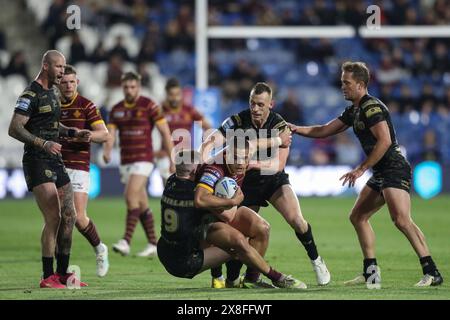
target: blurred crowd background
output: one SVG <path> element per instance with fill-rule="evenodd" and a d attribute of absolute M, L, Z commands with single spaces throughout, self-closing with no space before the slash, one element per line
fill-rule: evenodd
<path fill-rule="evenodd" d="M 248 92 L 256 81 L 267 81 L 275 90 L 275 110 L 284 116 L 287 121 L 297 124 L 310 124 L 323 123 L 340 114 L 349 103 L 343 100 L 340 90 L 340 64 L 346 60 L 361 60 L 367 63 L 372 73 L 369 93 L 378 97 L 389 107 L 396 127 L 398 139 L 410 161 L 416 163 L 426 160 L 433 160 L 450 165 L 450 38 L 365 39 L 356 37 L 351 39 L 209 39 L 209 86 L 220 88 L 223 118 L 248 107 Z M 0 109 L 0 167 L 20 166 L 22 147 L 7 136 L 6 131 L 16 99 L 23 89 L 39 70 L 41 54 L 47 49 L 56 48 L 65 54 L 69 63 L 74 64 L 78 69 L 81 93 L 97 103 L 105 116 L 110 107 L 121 99 L 120 78 L 122 72 L 134 69 L 141 73 L 145 93 L 162 102 L 166 78 L 176 76 L 187 89 L 195 87 L 195 1 L 155 0 L 26 0 L 14 1 L 0 0 L 0 6 L 9 8 L 0 12 L 0 94 L 2 98 Z M 383 25 L 450 25 L 450 0 L 378 0 L 366 1 L 344 0 L 283 0 L 277 1 L 255 0 L 208 0 L 208 24 L 216 26 L 236 25 L 281 26 L 365 25 L 367 5 L 378 4 L 382 9 L 381 21 Z M 357 164 L 363 156 L 358 143 L 350 131 L 334 138 L 318 140 L 295 138 L 288 162 L 294 165 Z M 77 4 L 81 10 L 81 30 L 69 31 L 66 26 L 68 4 Z"/>

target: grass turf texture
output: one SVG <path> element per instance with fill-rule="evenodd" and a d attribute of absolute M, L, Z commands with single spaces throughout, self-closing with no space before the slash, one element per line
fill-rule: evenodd
<path fill-rule="evenodd" d="M 90 201 L 88 211 L 96 225 L 102 240 L 110 249 L 110 270 L 108 275 L 100 280 L 95 274 L 95 258 L 92 248 L 75 228 L 70 263 L 80 266 L 82 279 L 90 285 L 86 290 L 60 290 L 38 289 L 41 272 L 40 235 L 43 220 L 33 199 L 0 201 L 0 299 L 198 299 L 230 300 L 243 299 L 377 299 L 450 299 L 450 232 L 449 197 L 443 196 L 427 201 L 415 197 L 412 202 L 413 218 L 425 234 L 434 259 L 444 277 L 444 283 L 441 287 L 417 288 L 413 286 L 423 275 L 417 258 L 405 237 L 397 230 L 391 221 L 386 207 L 377 213 L 371 221 L 377 236 L 377 257 L 382 273 L 382 290 L 369 290 L 364 287 L 346 287 L 342 283 L 356 276 L 362 270 L 362 259 L 355 232 L 348 220 L 348 213 L 354 203 L 354 198 L 305 198 L 300 201 L 305 216 L 312 226 L 313 232 L 320 254 L 324 257 L 332 276 L 332 283 L 325 287 L 317 287 L 315 277 L 305 251 L 296 238 L 294 232 L 272 207 L 263 209 L 261 214 L 272 224 L 271 237 L 266 259 L 279 271 L 291 274 L 307 283 L 309 288 L 305 291 L 279 290 L 211 289 L 209 270 L 191 280 L 172 277 L 164 269 L 157 258 L 139 258 L 132 256 L 144 247 L 146 243 L 142 227 L 138 225 L 132 242 L 131 256 L 123 257 L 113 252 L 110 247 L 123 235 L 125 219 L 125 207 L 123 199 L 98 199 Z M 158 235 L 160 227 L 159 199 L 150 200 L 150 207 L 154 210 Z"/>

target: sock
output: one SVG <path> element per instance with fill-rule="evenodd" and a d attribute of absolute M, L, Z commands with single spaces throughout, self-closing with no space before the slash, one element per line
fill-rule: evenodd
<path fill-rule="evenodd" d="M 419 259 L 422 267 L 423 273 L 424 275 L 427 274 L 433 275 L 437 270 L 437 268 L 431 256 L 426 256 Z"/>
<path fill-rule="evenodd" d="M 92 220 L 89 220 L 89 223 L 85 229 L 81 230 L 80 231 L 80 232 L 88 241 L 91 245 L 91 246 L 95 248 L 96 247 L 100 244 L 101 241 L 97 231 L 95 225 Z"/>
<path fill-rule="evenodd" d="M 373 273 L 367 273 L 367 269 L 372 265 L 377 265 L 377 263 L 376 258 L 370 258 L 368 259 L 364 259 L 363 262 L 363 274 L 367 282 L 368 277 Z"/>
<path fill-rule="evenodd" d="M 43 279 L 45 279 L 54 274 L 53 265 L 54 258 L 52 257 L 42 257 L 43 275 Z"/>
<path fill-rule="evenodd" d="M 247 270 L 245 275 L 245 279 L 251 282 L 256 282 L 259 278 L 260 274 L 261 273 L 256 270 L 250 267 L 247 267 Z"/>
<path fill-rule="evenodd" d="M 310 259 L 311 260 L 316 260 L 318 257 L 318 252 L 313 238 L 311 226 L 308 223 L 308 229 L 306 233 L 302 234 L 296 232 L 296 235 L 305 248 Z"/>
<path fill-rule="evenodd" d="M 147 238 L 149 243 L 156 245 L 157 242 L 154 228 L 154 224 L 153 213 L 149 210 L 151 209 L 146 209 L 145 211 L 141 213 L 139 217 L 144 229 Z"/>
<path fill-rule="evenodd" d="M 62 254 L 58 254 L 56 255 L 57 263 L 57 273 L 61 275 L 66 275 L 69 264 L 70 254 L 68 255 Z"/>
<path fill-rule="evenodd" d="M 222 275 L 222 265 L 221 265 L 217 267 L 215 267 L 210 269 L 211 276 L 214 278 L 220 278 Z"/>
<path fill-rule="evenodd" d="M 272 281 L 279 281 L 282 276 L 282 274 L 271 267 L 268 273 L 265 275 Z"/>
<path fill-rule="evenodd" d="M 226 261 L 227 275 L 227 280 L 231 282 L 239 278 L 241 268 L 243 264 L 240 260 L 231 260 L 227 262 Z"/>
<path fill-rule="evenodd" d="M 130 244 L 136 225 L 139 219 L 140 214 L 140 210 L 138 209 L 132 209 L 127 211 L 126 224 L 126 230 L 125 234 L 123 238 L 127 241 L 128 244 Z"/>

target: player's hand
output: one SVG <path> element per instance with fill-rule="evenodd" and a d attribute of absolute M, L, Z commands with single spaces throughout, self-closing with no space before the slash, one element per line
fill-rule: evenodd
<path fill-rule="evenodd" d="M 344 187 L 347 182 L 349 187 L 354 187 L 356 180 L 363 175 L 366 170 L 359 166 L 358 167 L 351 171 L 343 175 L 339 180 L 343 180 L 342 186 L 343 185 Z"/>
<path fill-rule="evenodd" d="M 232 206 L 236 206 L 240 204 L 244 199 L 244 195 L 240 187 L 239 186 L 235 193 L 233 197 L 231 198 L 232 202 Z"/>
<path fill-rule="evenodd" d="M 103 160 L 105 163 L 106 164 L 110 163 L 111 161 L 111 152 L 108 152 L 104 151 L 103 154 Z"/>
<path fill-rule="evenodd" d="M 44 145 L 43 146 L 44 151 L 52 155 L 57 155 L 61 154 L 61 144 L 51 141 L 46 141 Z"/>
<path fill-rule="evenodd" d="M 279 137 L 280 137 L 282 142 L 280 146 L 282 148 L 287 148 L 291 145 L 292 141 L 292 135 L 291 130 L 288 130 L 286 129 L 280 133 Z"/>
<path fill-rule="evenodd" d="M 77 129 L 75 133 L 75 137 L 77 138 L 77 141 L 82 142 L 90 142 L 92 134 L 93 133 L 89 130 L 83 129 Z"/>
<path fill-rule="evenodd" d="M 291 123 L 286 123 L 288 124 L 288 128 L 290 129 L 292 133 L 296 133 L 297 127 L 297 126 Z"/>

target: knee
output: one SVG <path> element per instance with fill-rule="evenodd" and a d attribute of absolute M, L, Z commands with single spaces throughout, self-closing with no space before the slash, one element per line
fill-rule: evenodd
<path fill-rule="evenodd" d="M 258 235 L 265 240 L 268 240 L 270 235 L 270 225 L 267 221 L 263 220 L 262 219 L 258 225 Z"/>
<path fill-rule="evenodd" d="M 244 253 L 248 251 L 250 245 L 249 244 L 247 239 L 241 234 L 237 235 L 236 235 L 233 240 L 233 248 L 238 254 L 240 253 Z"/>
<path fill-rule="evenodd" d="M 57 227 L 60 225 L 61 221 L 61 215 L 59 211 L 55 211 L 54 213 L 46 217 L 45 222 L 46 225 L 48 226 Z"/>
<path fill-rule="evenodd" d="M 135 196 L 130 193 L 126 193 L 125 196 L 126 204 L 128 208 L 138 208 L 139 206 L 139 202 Z"/>
<path fill-rule="evenodd" d="M 397 217 L 392 219 L 395 225 L 398 229 L 402 231 L 406 230 L 410 227 L 412 223 L 411 219 L 402 217 Z"/>
<path fill-rule="evenodd" d="M 367 220 L 365 217 L 365 215 L 362 215 L 359 211 L 353 210 L 352 210 L 349 216 L 349 219 L 353 226 L 356 226 L 361 224 L 362 223 L 366 222 Z"/>

